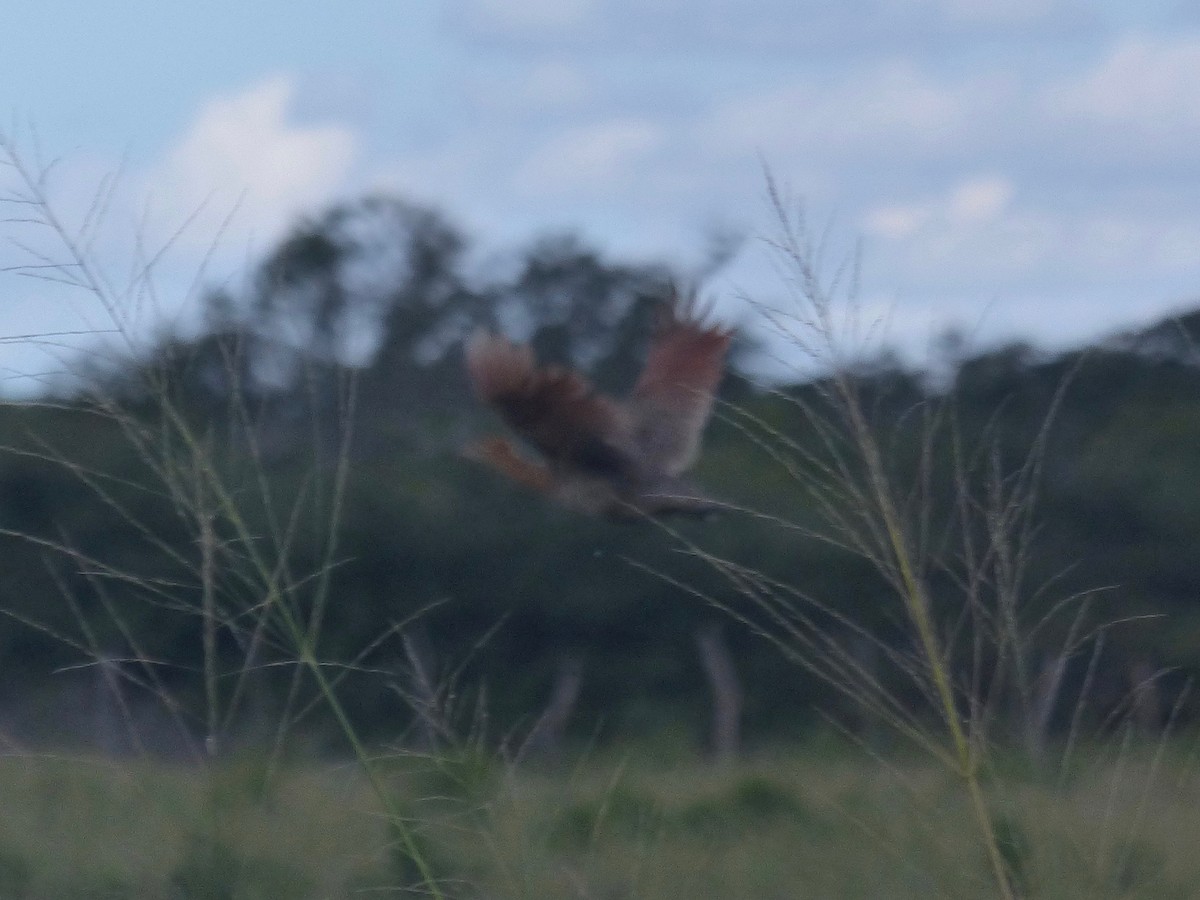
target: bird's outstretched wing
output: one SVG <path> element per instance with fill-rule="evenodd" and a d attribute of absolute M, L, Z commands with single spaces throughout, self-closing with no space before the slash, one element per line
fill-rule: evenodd
<path fill-rule="evenodd" d="M 512 428 L 552 462 L 563 463 L 603 476 L 622 477 L 632 475 L 634 464 L 628 454 L 630 429 L 628 414 L 618 403 L 594 390 L 587 380 L 577 373 L 557 366 L 537 368 L 531 349 L 485 331 L 478 331 L 467 342 L 465 354 L 468 374 L 478 396 L 497 410 Z"/>
<path fill-rule="evenodd" d="M 487 465 L 528 488 L 544 493 L 549 493 L 554 489 L 555 481 L 553 475 L 545 465 L 531 460 L 522 455 L 510 441 L 500 436 L 491 436 L 466 447 L 462 453 L 465 457 Z"/>
<path fill-rule="evenodd" d="M 634 440 L 645 471 L 676 477 L 691 465 L 698 453 L 702 431 L 711 411 L 714 393 L 723 373 L 725 359 L 731 338 L 731 332 L 704 324 L 702 312 L 697 309 L 694 293 L 683 298 L 675 291 L 648 354 L 646 363 L 629 399 L 629 410 L 633 420 Z"/>

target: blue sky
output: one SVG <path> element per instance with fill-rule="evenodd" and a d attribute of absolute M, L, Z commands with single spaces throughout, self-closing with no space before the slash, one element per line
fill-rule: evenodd
<path fill-rule="evenodd" d="M 236 279 L 296 218 L 368 191 L 385 190 L 440 207 L 492 254 L 513 249 L 540 233 L 572 229 L 615 256 L 699 265 L 713 229 L 749 235 L 734 263 L 708 283 L 724 316 L 749 323 L 740 292 L 772 303 L 784 294 L 759 235 L 771 232 L 761 161 L 820 225 L 831 222 L 834 248 L 863 245 L 862 315 L 887 319 L 887 335 L 919 357 L 933 335 L 953 324 L 985 343 L 1018 335 L 1055 347 L 1089 339 L 1189 306 L 1200 297 L 1200 17 L 1186 2 L 1043 0 L 862 0 L 837 4 L 790 0 L 469 0 L 452 4 L 367 0 L 337 4 L 304 1 L 200 4 L 139 0 L 110 5 L 47 0 L 6 9 L 0 73 L 0 125 L 26 159 L 58 157 L 51 190 L 67 221 L 80 221 L 105 175 L 120 172 L 120 184 L 93 252 L 114 273 L 191 222 L 162 261 L 154 295 L 130 300 L 129 316 L 144 330 L 187 319 L 203 284 Z M 105 328 L 105 315 L 87 300 L 37 281 L 0 274 L 0 336 Z M 11 385 L 59 366 L 53 346 L 0 342 L 0 365 Z M 20 261 L 27 225 L 3 224 L 0 268 Z"/>

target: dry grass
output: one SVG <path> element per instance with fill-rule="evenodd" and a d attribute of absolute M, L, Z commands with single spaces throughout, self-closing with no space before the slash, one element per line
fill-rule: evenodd
<path fill-rule="evenodd" d="M 824 527 L 796 532 L 854 552 L 873 565 L 908 636 L 900 649 L 821 601 L 690 546 L 723 574 L 740 607 L 714 596 L 702 598 L 745 619 L 922 755 L 883 759 L 842 747 L 837 754 L 790 752 L 719 769 L 686 757 L 660 767 L 635 748 L 619 761 L 594 760 L 569 773 L 535 775 L 464 750 L 434 758 L 377 759 L 360 740 L 340 700 L 341 675 L 318 655 L 347 475 L 354 391 L 348 382 L 337 410 L 344 442 L 333 465 L 291 504 L 268 490 L 250 411 L 234 396 L 232 420 L 248 450 L 248 473 L 232 469 L 209 429 L 188 419 L 164 373 L 146 372 L 152 416 L 123 407 L 118 398 L 94 397 L 94 411 L 118 426 L 179 516 L 196 552 L 182 555 L 112 497 L 106 481 L 47 448 L 44 459 L 69 467 L 104 504 L 186 574 L 183 583 L 162 583 L 79 556 L 67 540 L 35 542 L 75 563 L 99 598 L 115 582 L 164 604 L 182 604 L 203 622 L 204 736 L 186 769 L 156 763 L 15 756 L 0 759 L 0 897 L 320 897 L 361 896 L 651 898 L 1188 897 L 1200 881 L 1195 766 L 1173 761 L 1165 743 L 1073 747 L 1051 765 L 1030 637 L 1065 605 L 1030 620 L 1025 565 L 1033 543 L 1041 438 L 1009 469 L 985 447 L 963 448 L 951 404 L 913 409 L 919 436 L 905 460 L 875 424 L 855 373 L 856 259 L 823 278 L 821 241 L 791 218 L 772 187 L 783 230 L 777 245 L 799 311 L 776 321 L 783 332 L 830 373 L 819 406 L 797 402 L 796 415 L 819 438 L 816 452 L 733 410 L 751 443 L 772 454 L 823 517 Z M 43 190 L 49 170 L 27 169 L 0 135 L 0 152 L 20 183 L 13 202 L 62 244 L 17 273 L 69 284 L 91 297 L 111 320 L 111 330 L 136 350 L 128 315 L 150 284 L 154 255 L 126 286 L 114 289 L 87 254 L 92 218 L 76 233 L 60 224 Z M 228 755 L 222 736 L 267 645 L 296 672 L 271 752 L 258 760 Z M 327 709 L 354 755 L 353 765 L 297 767 L 283 761 L 300 713 L 315 703 Z M 140 687 L 172 700 L 116 604 L 104 603 Z M 293 572 L 291 556 L 299 522 L 311 522 L 327 539 L 314 569 Z M 214 648 L 226 633 L 247 649 L 237 667 L 224 671 Z M 106 656 L 82 613 L 76 649 L 99 664 Z M 1067 626 L 1063 659 L 1087 645 L 1083 610 Z M 1014 757 L 993 725 L 1017 721 L 1028 752 Z M 957 605 L 939 610 L 930 586 L 936 574 L 957 588 Z M 871 642 L 888 670 L 866 667 L 853 648 Z M 944 522 L 933 519 L 944 483 L 952 499 Z M 250 523 L 253 510 L 266 520 L 265 537 Z M 1052 678 L 1048 701 L 1063 699 Z"/>
<path fill-rule="evenodd" d="M 422 846 L 448 897 L 636 897 L 653 899 L 989 897 L 996 891 L 955 776 L 923 759 L 872 760 L 841 746 L 763 753 L 737 765 L 717 767 L 694 757 L 649 764 L 643 747 L 595 758 L 555 773 L 508 770 L 495 761 L 466 757 L 455 766 L 409 756 L 386 764 L 396 803 L 419 818 Z M 258 759 L 233 760 L 210 770 L 143 762 L 11 756 L 0 761 L 5 814 L 0 824 L 0 897 L 287 897 L 417 896 L 400 890 L 407 873 L 385 818 L 373 814 L 377 801 L 357 766 L 305 764 L 270 774 Z M 1129 748 L 1118 760 L 1097 761 L 1061 787 L 1025 771 L 994 778 L 989 793 L 1002 799 L 1001 836 L 1017 887 L 1030 898 L 1189 897 L 1200 880 L 1199 778 L 1180 740 L 1152 779 L 1153 748 Z M 1154 814 L 1139 817 L 1146 801 Z"/>
<path fill-rule="evenodd" d="M 385 817 L 413 871 L 403 873 L 435 899 L 444 896 L 421 850 L 413 822 L 397 806 L 348 716 L 339 692 L 343 677 L 357 662 L 332 668 L 319 651 L 333 568 L 338 560 L 356 393 L 353 376 L 336 378 L 333 408 L 339 442 L 331 461 L 314 452 L 311 468 L 294 496 L 278 497 L 269 486 L 255 411 L 242 391 L 233 388 L 228 406 L 228 434 L 181 403 L 170 366 L 143 365 L 146 321 L 138 321 L 145 300 L 156 298 L 156 269 L 178 234 L 150 250 L 137 235 L 135 265 L 118 276 L 91 250 L 114 187 L 110 179 L 101 184 L 82 222 L 67 223 L 53 199 L 54 164 L 30 159 L 0 130 L 0 168 L 7 179 L 0 200 L 4 223 L 26 233 L 12 239 L 27 261 L 0 271 L 74 291 L 93 308 L 117 347 L 115 362 L 137 378 L 131 401 L 124 391 L 105 392 L 102 381 L 74 404 L 118 429 L 146 472 L 138 487 L 171 508 L 188 546 L 174 546 L 117 497 L 119 478 L 84 467 L 68 452 L 48 446 L 33 455 L 70 472 L 118 524 L 141 535 L 147 552 L 176 573 L 170 578 L 149 575 L 77 552 L 68 534 L 54 540 L 9 530 L 2 536 L 30 542 L 67 563 L 99 601 L 100 609 L 86 615 L 77 590 L 61 579 L 61 598 L 76 620 L 78 638 L 50 626 L 47 622 L 0 609 L 15 621 L 58 638 L 105 672 L 114 688 L 122 682 L 152 694 L 178 718 L 181 733 L 195 732 L 126 613 L 130 597 L 196 617 L 202 624 L 201 650 L 204 703 L 192 715 L 203 722 L 203 739 L 190 741 L 195 762 L 220 759 L 229 725 L 246 702 L 249 681 L 282 655 L 292 675 L 265 775 L 279 762 L 297 720 L 313 705 L 325 708 L 356 757 L 359 773 L 374 790 L 377 813 Z M 213 826 L 192 839 L 195 871 L 229 872 L 245 849 Z M 322 540 L 315 564 L 298 570 L 294 556 L 301 527 L 312 527 Z M 221 348 L 229 384 L 240 385 L 236 341 Z M 217 654 L 219 639 L 232 639 L 242 652 L 232 667 Z M 99 623 L 119 634 L 120 652 L 112 654 L 97 636 Z M 108 657 L 117 656 L 128 664 L 108 668 Z M 395 628 L 384 631 L 378 642 L 397 636 Z"/>

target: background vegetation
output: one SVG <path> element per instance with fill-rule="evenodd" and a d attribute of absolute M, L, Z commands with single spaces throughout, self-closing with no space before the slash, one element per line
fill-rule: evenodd
<path fill-rule="evenodd" d="M 1184 896 L 1195 878 L 1194 843 L 1195 610 L 1197 312 L 1058 357 L 1015 346 L 973 354 L 949 334 L 928 372 L 855 347 L 855 261 L 825 274 L 821 248 L 768 182 L 781 230 L 772 240 L 792 307 L 766 313 L 817 374 L 763 387 L 744 375 L 763 353 L 740 332 L 697 478 L 726 507 L 715 521 L 621 525 L 583 518 L 521 492 L 467 461 L 463 445 L 499 423 L 470 396 L 459 352 L 464 335 L 482 325 L 531 341 L 541 358 L 586 369 L 602 389 L 621 394 L 633 381 L 672 272 L 660 265 L 618 263 L 565 236 L 481 263 L 463 235 L 434 211 L 374 196 L 303 222 L 257 266 L 244 292 L 210 291 L 200 329 L 147 341 L 131 317 L 153 285 L 151 261 L 118 283 L 88 253 L 99 216 L 72 230 L 56 217 L 38 173 L 4 145 L 19 188 L 7 199 L 58 242 L 13 271 L 81 289 L 110 319 L 113 345 L 52 392 L 0 407 L 0 666 L 0 784 L 14 811 L 0 835 L 0 896 L 324 897 L 373 890 L 416 896 L 952 896 Z"/>
<path fill-rule="evenodd" d="M 678 583 L 740 608 L 718 572 L 681 548 L 681 539 L 828 603 L 829 623 L 842 612 L 903 644 L 880 573 L 844 548 L 795 536 L 819 518 L 820 508 L 763 441 L 747 434 L 748 421 L 805 452 L 819 453 L 823 437 L 795 412 L 825 403 L 822 380 L 756 387 L 741 372 L 757 350 L 744 340 L 736 349 L 697 477 L 709 492 L 743 510 L 672 531 L 590 521 L 522 493 L 460 458 L 460 446 L 496 424 L 469 394 L 459 355 L 462 335 L 481 323 L 529 338 L 541 357 L 582 366 L 603 389 L 621 393 L 633 380 L 669 270 L 612 261 L 570 237 L 546 239 L 508 258 L 478 265 L 465 236 L 438 214 L 391 198 L 368 197 L 303 222 L 259 265 L 247 295 L 210 292 L 202 333 L 166 336 L 147 354 L 118 354 L 49 396 L 0 408 L 1 604 L 9 618 L 0 632 L 0 729 L 17 745 L 73 740 L 127 748 L 131 722 L 143 741 L 173 753 L 203 732 L 205 634 L 196 571 L 204 548 L 132 433 L 164 428 L 160 389 L 206 443 L 243 506 L 250 533 L 275 539 L 293 572 L 321 573 L 296 589 L 324 592 L 317 656 L 342 668 L 348 713 L 372 740 L 399 740 L 428 725 L 412 702 L 425 682 L 441 717 L 487 715 L 479 724 L 496 745 L 526 737 L 565 670 L 581 674 L 569 729 L 582 740 L 680 731 L 705 741 L 710 699 L 695 636 L 720 621 L 743 685 L 745 728 L 752 739 L 806 734 L 821 715 L 857 728 L 856 705 L 781 654 L 752 628 L 697 600 Z M 1200 665 L 1200 560 L 1193 551 L 1200 524 L 1200 311 L 1082 350 L 1052 356 L 1018 345 L 973 354 L 948 336 L 934 377 L 885 355 L 854 360 L 850 371 L 889 459 L 902 469 L 924 452 L 919 410 L 952 397 L 956 434 L 1010 469 L 1040 446 L 1035 549 L 1024 562 L 1029 622 L 1038 622 L 1064 597 L 1089 594 L 1087 631 L 1106 625 L 1100 666 L 1081 651 L 1063 660 L 1072 698 L 1092 670 L 1090 715 L 1100 724 L 1145 683 L 1154 686 L 1141 714 L 1162 723 L 1179 699 L 1181 720 L 1200 712 L 1183 688 Z M 267 640 L 221 727 L 233 735 L 267 733 L 283 708 L 294 677 Z M 1073 619 L 1050 620 L 1033 635 L 1032 660 L 1057 661 Z M 245 669 L 245 638 L 225 627 L 208 635 L 226 673 Z M 308 713 L 302 733 L 319 746 L 329 735 L 320 711 Z M 339 516 L 337 547 L 331 557 L 323 511 Z M 930 504 L 953 502 L 948 480 L 928 493 Z M 154 678 L 133 677 L 133 660 L 154 660 Z M 348 445 L 344 487 L 329 492 Z M 302 519 L 294 511 L 300 498 L 318 514 Z M 1054 722 L 1064 728 L 1072 706 L 1065 703 Z M 933 599 L 953 586 L 932 580 Z"/>

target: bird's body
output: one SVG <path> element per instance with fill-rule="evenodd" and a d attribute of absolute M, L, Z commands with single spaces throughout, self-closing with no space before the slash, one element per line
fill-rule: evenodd
<path fill-rule="evenodd" d="M 714 508 L 714 503 L 696 494 L 681 477 L 698 455 L 701 434 L 709 416 L 731 337 L 728 331 L 703 324 L 692 303 L 674 296 L 652 342 L 643 371 L 629 396 L 621 401 L 598 392 L 577 372 L 557 366 L 538 367 L 531 349 L 490 333 L 479 331 L 466 343 L 466 369 L 477 395 L 499 413 L 508 425 L 541 455 L 545 462 L 529 458 L 507 439 L 495 435 L 471 447 L 468 454 L 515 480 L 573 509 L 617 519 L 635 519 L 647 515 L 702 514 Z"/>

